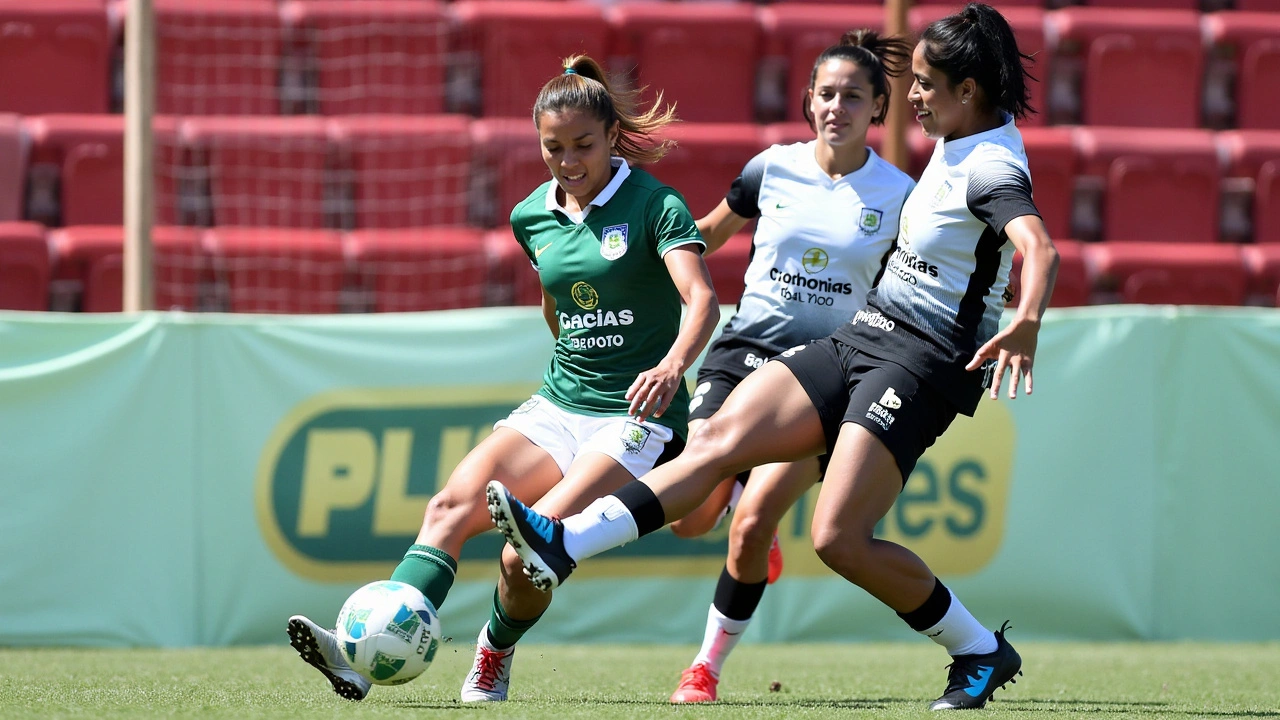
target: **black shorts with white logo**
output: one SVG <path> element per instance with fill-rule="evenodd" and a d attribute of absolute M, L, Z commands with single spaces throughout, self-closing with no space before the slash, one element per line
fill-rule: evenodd
<path fill-rule="evenodd" d="M 789 351 L 776 358 L 790 369 L 805 390 L 820 415 L 829 454 L 833 450 L 843 422 L 855 423 L 867 429 L 888 448 L 900 468 L 904 485 L 922 455 L 948 427 L 957 414 L 956 408 L 932 387 L 898 364 L 874 357 L 832 338 L 823 338 L 795 351 Z"/>
<path fill-rule="evenodd" d="M 779 349 L 765 342 L 742 336 L 723 333 L 710 347 L 697 375 L 697 383 L 690 399 L 689 420 L 706 419 L 718 411 L 732 390 L 754 370 L 779 353 Z"/>

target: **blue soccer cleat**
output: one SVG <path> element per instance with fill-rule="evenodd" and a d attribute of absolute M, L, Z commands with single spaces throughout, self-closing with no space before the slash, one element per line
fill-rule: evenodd
<path fill-rule="evenodd" d="M 1016 683 L 1015 677 L 1021 674 L 1021 658 L 1004 637 L 1004 633 L 1008 626 L 1007 621 L 995 635 L 998 645 L 993 653 L 953 656 L 948 677 L 948 684 L 942 696 L 931 704 L 930 710 L 974 709 L 982 708 L 998 688 L 1002 688 L 1009 682 Z"/>
<path fill-rule="evenodd" d="M 492 520 L 524 563 L 525 571 L 534 586 L 543 592 L 547 592 L 557 587 L 566 580 L 576 565 L 565 549 L 563 539 L 563 525 L 559 519 L 546 517 L 522 504 L 499 481 L 490 481 L 486 487 L 487 502 Z"/>

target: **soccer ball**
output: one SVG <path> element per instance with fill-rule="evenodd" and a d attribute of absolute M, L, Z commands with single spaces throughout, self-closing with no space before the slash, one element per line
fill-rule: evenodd
<path fill-rule="evenodd" d="M 392 581 L 379 581 L 364 586 L 350 596 L 338 614 L 336 631 L 342 650 L 351 668 L 375 684 L 386 685 L 399 685 L 414 679 L 428 668 L 437 650 L 442 631 L 436 610 L 420 591 L 408 584 Z"/>

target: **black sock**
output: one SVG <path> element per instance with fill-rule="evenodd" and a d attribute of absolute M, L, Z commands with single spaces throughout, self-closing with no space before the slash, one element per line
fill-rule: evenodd
<path fill-rule="evenodd" d="M 733 578 L 726 566 L 719 577 L 714 596 L 713 604 L 717 611 L 729 619 L 743 621 L 750 619 L 761 600 L 767 584 L 767 579 L 756 583 L 743 583 Z"/>
<path fill-rule="evenodd" d="M 914 631 L 921 632 L 938 624 L 950 609 L 951 595 L 949 591 L 940 580 L 935 578 L 935 586 L 929 598 L 918 609 L 905 613 L 897 613 Z"/>
<path fill-rule="evenodd" d="M 659 500 L 652 490 L 641 481 L 635 480 L 622 487 L 613 494 L 629 511 L 637 527 L 638 537 L 642 537 L 661 528 L 666 524 L 665 513 Z"/>

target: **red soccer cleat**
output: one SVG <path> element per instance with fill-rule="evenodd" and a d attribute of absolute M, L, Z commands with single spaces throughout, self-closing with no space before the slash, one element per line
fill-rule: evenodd
<path fill-rule="evenodd" d="M 699 663 L 683 671 L 680 684 L 671 697 L 670 702 L 674 704 L 691 703 L 707 703 L 717 701 L 716 690 L 718 680 L 705 664 Z"/>
<path fill-rule="evenodd" d="M 784 564 L 782 552 L 777 533 L 775 532 L 769 551 L 768 560 L 768 570 L 767 583 L 772 584 L 776 582 L 782 573 Z"/>

